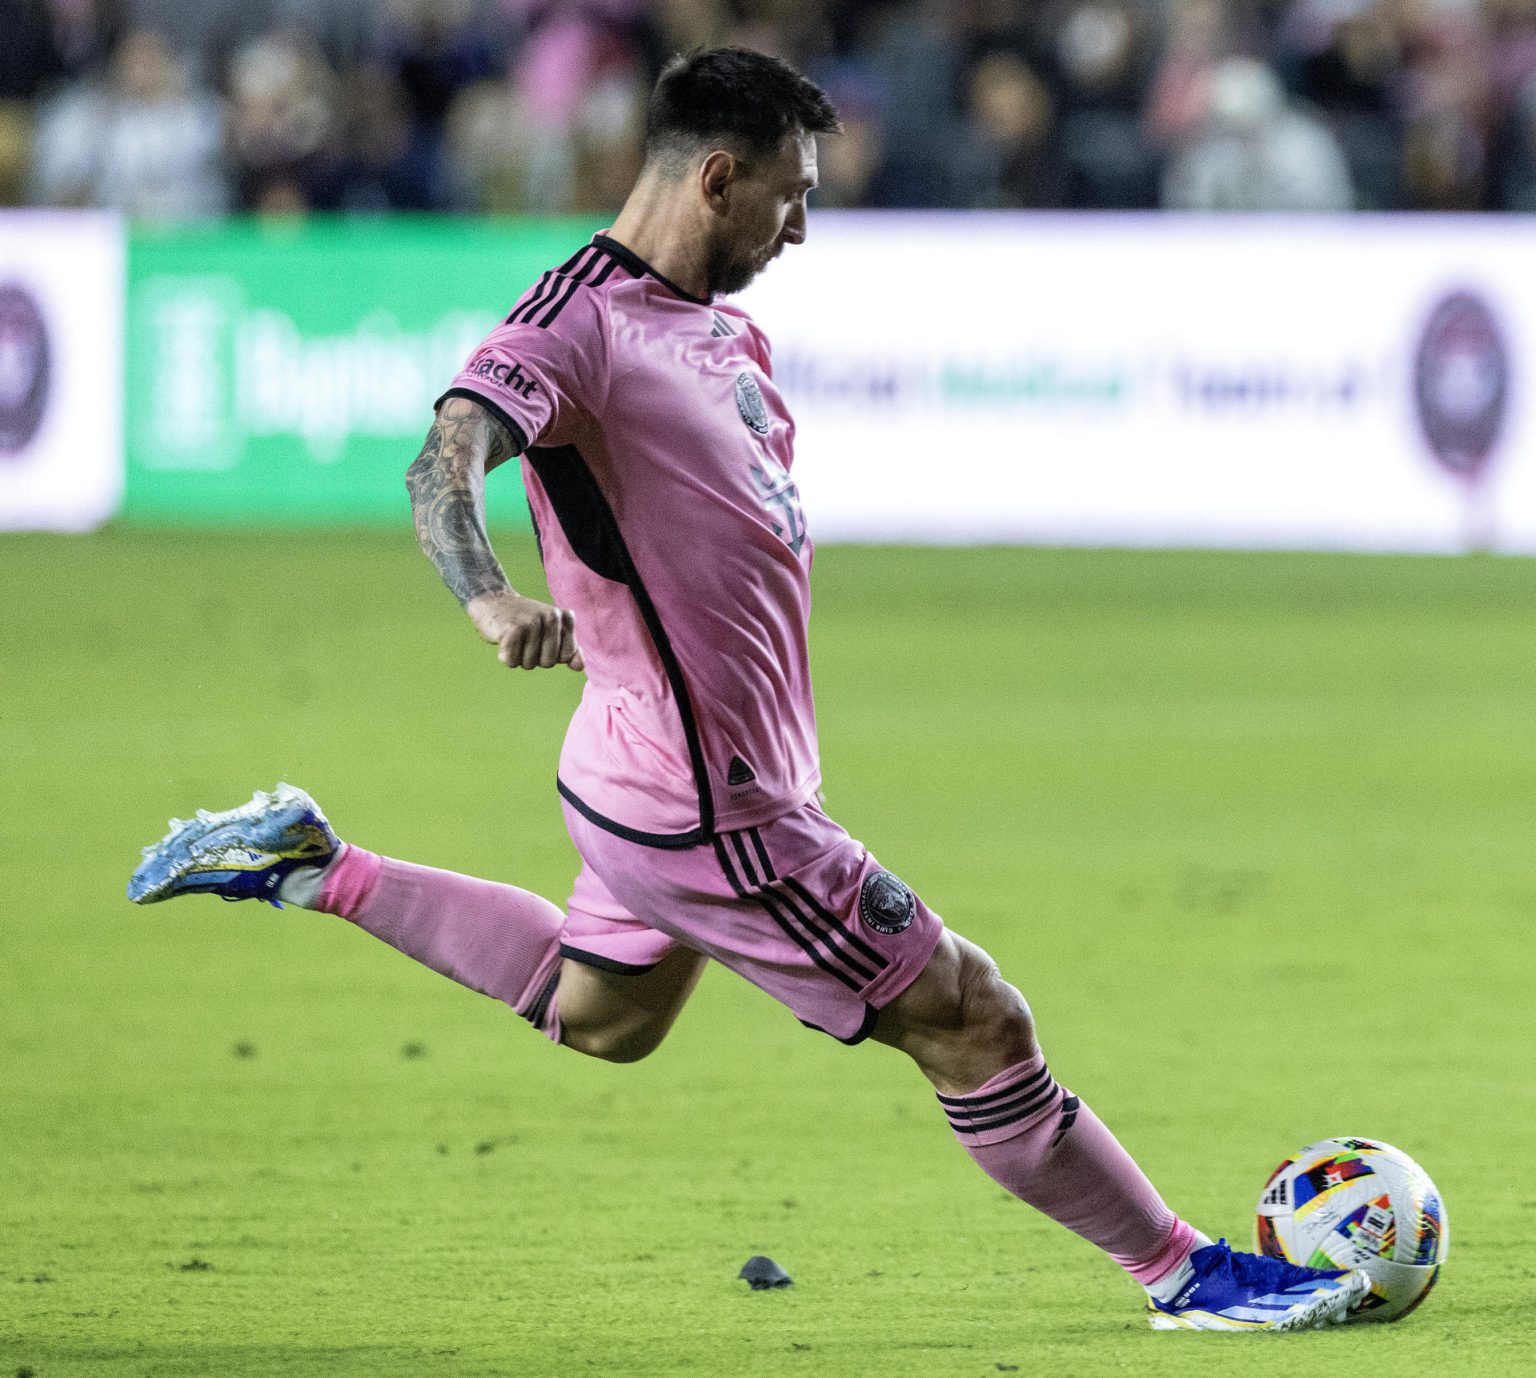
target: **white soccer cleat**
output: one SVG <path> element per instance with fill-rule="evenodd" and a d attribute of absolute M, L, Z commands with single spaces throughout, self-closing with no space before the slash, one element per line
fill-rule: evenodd
<path fill-rule="evenodd" d="M 200 808 L 192 820 L 171 820 L 168 835 L 143 850 L 143 859 L 129 881 L 127 897 L 137 904 L 152 903 L 187 893 L 213 893 L 227 900 L 264 899 L 278 906 L 277 891 L 283 880 L 298 867 L 327 865 L 340 846 L 339 840 L 316 803 L 303 791 L 281 782 L 272 793 L 257 791 L 249 803 L 216 814 Z"/>

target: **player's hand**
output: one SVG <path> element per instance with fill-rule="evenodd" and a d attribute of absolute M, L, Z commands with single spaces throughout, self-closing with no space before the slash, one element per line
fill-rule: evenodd
<path fill-rule="evenodd" d="M 567 664 L 575 671 L 584 670 L 584 661 L 576 641 L 573 613 L 526 597 L 508 589 L 475 596 L 464 606 L 483 639 L 498 646 L 498 658 L 509 668 L 535 669 Z"/>

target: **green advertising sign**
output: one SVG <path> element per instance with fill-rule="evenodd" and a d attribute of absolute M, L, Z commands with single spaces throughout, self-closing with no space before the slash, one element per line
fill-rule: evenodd
<path fill-rule="evenodd" d="M 420 219 L 274 226 L 251 222 L 133 233 L 129 251 L 127 397 L 127 489 L 123 512 L 126 519 L 294 523 L 402 521 L 409 511 L 402 478 L 431 421 L 432 404 L 478 343 L 541 272 L 567 257 L 600 226 L 589 222 L 459 222 Z M 488 486 L 492 519 L 527 524 L 515 466 L 508 466 Z"/>

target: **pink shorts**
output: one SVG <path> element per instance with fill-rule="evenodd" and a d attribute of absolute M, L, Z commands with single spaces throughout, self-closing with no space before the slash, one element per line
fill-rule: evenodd
<path fill-rule="evenodd" d="M 651 969 L 678 945 L 701 952 L 750 981 L 789 1008 L 804 1024 L 855 1044 L 872 1032 L 877 1012 L 908 987 L 928 962 L 943 931 L 942 921 L 899 878 L 882 869 L 864 847 L 813 803 L 759 827 L 719 835 L 710 843 L 683 849 L 662 849 L 629 842 L 595 825 L 565 804 L 566 825 L 583 861 L 561 934 L 562 955 L 604 970 L 631 974 Z"/>

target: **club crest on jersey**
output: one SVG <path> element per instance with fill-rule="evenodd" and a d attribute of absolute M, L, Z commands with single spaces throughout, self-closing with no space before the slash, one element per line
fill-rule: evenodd
<path fill-rule="evenodd" d="M 863 882 L 860 895 L 860 914 L 865 924 L 880 934 L 891 935 L 907 930 L 915 915 L 915 898 L 912 891 L 895 875 L 885 870 L 879 870 L 870 874 Z"/>
<path fill-rule="evenodd" d="M 741 372 L 736 379 L 735 392 L 739 412 L 746 425 L 759 435 L 767 435 L 769 424 L 767 409 L 757 382 L 749 372 Z"/>

